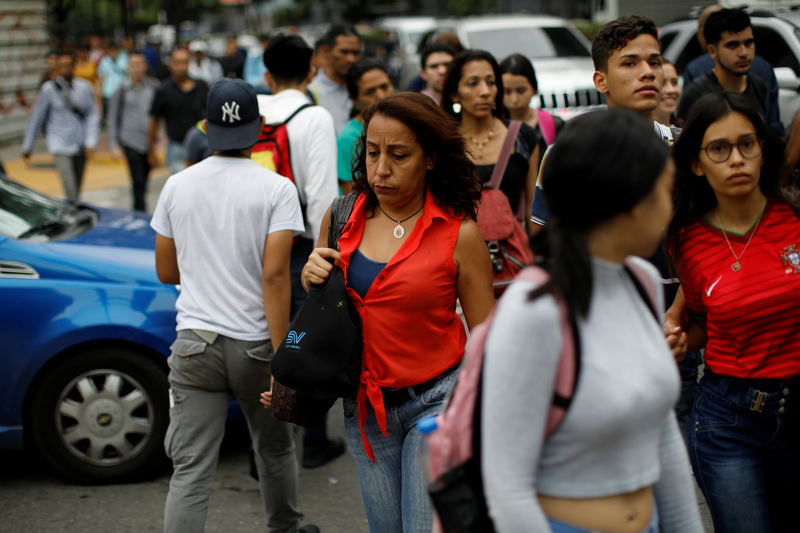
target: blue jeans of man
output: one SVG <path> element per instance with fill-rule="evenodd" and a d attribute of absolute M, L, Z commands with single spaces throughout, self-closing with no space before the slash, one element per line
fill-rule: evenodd
<path fill-rule="evenodd" d="M 381 433 L 374 412 L 370 407 L 364 426 L 365 433 L 373 449 L 376 461 L 372 462 L 365 452 L 358 423 L 355 400 L 349 397 L 344 400 L 345 425 L 349 450 L 355 461 L 364 505 L 371 533 L 430 533 L 433 522 L 433 506 L 427 491 L 427 461 L 426 442 L 415 425 L 424 417 L 437 415 L 441 412 L 444 399 L 454 386 L 457 376 L 455 371 L 418 396 L 409 388 L 411 399 L 399 405 L 386 409 L 388 438 Z"/>
<path fill-rule="evenodd" d="M 164 532 L 203 532 L 231 395 L 235 397 L 245 416 L 253 444 L 262 500 L 267 518 L 267 528 L 272 533 L 295 533 L 302 516 L 297 508 L 298 469 L 291 426 L 274 418 L 259 402 L 259 394 L 268 388 L 269 362 L 273 357 L 270 341 L 242 341 L 219 335 L 210 343 L 192 330 L 181 330 L 171 348 L 169 381 L 171 398 L 170 422 L 165 439 L 166 452 L 173 462 L 174 469 L 165 505 Z"/>
<path fill-rule="evenodd" d="M 717 533 L 789 532 L 798 530 L 797 506 L 800 501 L 800 379 L 796 378 L 791 382 L 763 379 L 744 379 L 716 374 L 707 368 L 700 384 L 692 415 L 692 430 L 689 435 L 689 452 L 696 479 L 707 501 Z"/>
<path fill-rule="evenodd" d="M 184 169 L 186 165 L 185 158 L 185 150 L 182 143 L 169 140 L 167 144 L 166 163 L 171 174 L 177 173 Z"/>

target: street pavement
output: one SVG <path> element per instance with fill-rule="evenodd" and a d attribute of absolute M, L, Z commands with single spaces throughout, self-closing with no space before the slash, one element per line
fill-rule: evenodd
<path fill-rule="evenodd" d="M 35 454 L 24 452 L 0 452 L 0 533 L 25 531 L 106 532 L 161 531 L 163 523 L 162 514 L 169 482 L 168 472 L 154 480 L 139 483 L 101 486 L 82 486 L 69 484 L 45 468 Z M 368 529 L 354 465 L 348 453 L 328 465 L 314 470 L 301 469 L 299 500 L 308 522 L 319 524 L 324 533 L 366 533 Z M 240 429 L 226 440 L 214 485 L 206 532 L 247 532 L 266 529 L 256 482 L 250 478 L 247 456 L 248 439 Z M 104 207 L 128 209 L 132 204 L 129 175 L 125 160 L 115 160 L 108 148 L 107 139 L 103 133 L 96 153 L 88 162 L 81 193 L 81 201 Z M 28 165 L 21 160 L 19 144 L 0 146 L 0 158 L 9 176 L 34 189 L 54 197 L 63 198 L 63 190 L 51 157 L 40 138 Z M 151 172 L 146 204 L 151 213 L 170 171 L 163 164 Z M 337 402 L 329 415 L 329 431 L 332 436 L 344 437 L 341 402 Z M 696 490 L 706 532 L 713 531 L 707 507 L 700 493 Z M 298 444 L 302 438 L 298 430 Z"/>

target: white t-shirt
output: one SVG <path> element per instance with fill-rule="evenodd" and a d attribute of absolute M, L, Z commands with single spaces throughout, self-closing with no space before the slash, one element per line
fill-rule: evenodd
<path fill-rule="evenodd" d="M 177 330 L 192 329 L 209 330 L 238 340 L 261 340 L 269 338 L 261 284 L 265 243 L 268 234 L 284 230 L 303 231 L 302 215 L 296 189 L 290 181 L 248 159 L 212 156 L 168 178 L 162 191 L 150 224 L 156 232 L 175 241 L 181 284 L 181 290 L 177 302 Z"/>
<path fill-rule="evenodd" d="M 301 203 L 305 205 L 307 228 L 303 235 L 316 243 L 319 235 L 320 225 L 325 213 L 338 193 L 336 135 L 331 114 L 321 106 L 313 106 L 302 110 L 289 121 L 286 127 L 289 144 L 291 166 Z M 288 89 L 274 95 L 258 95 L 259 112 L 265 119 L 265 124 L 278 124 L 283 122 L 301 106 L 309 103 L 307 96 L 298 90 Z"/>

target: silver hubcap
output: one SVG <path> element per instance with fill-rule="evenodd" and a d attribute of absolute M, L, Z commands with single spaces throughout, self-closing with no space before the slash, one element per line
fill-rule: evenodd
<path fill-rule="evenodd" d="M 55 415 L 58 434 L 68 450 L 81 460 L 97 466 L 114 466 L 125 462 L 139 453 L 151 436 L 153 417 L 153 406 L 143 387 L 129 375 L 115 370 L 94 370 L 78 376 L 65 387 L 58 399 Z"/>

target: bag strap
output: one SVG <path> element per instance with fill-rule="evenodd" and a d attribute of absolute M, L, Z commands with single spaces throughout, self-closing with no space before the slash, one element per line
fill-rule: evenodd
<path fill-rule="evenodd" d="M 581 368 L 581 344 L 577 324 L 562 298 L 555 296 L 559 314 L 562 343 L 562 349 L 556 371 L 553 393 L 553 398 L 548 412 L 545 431 L 545 439 L 553 434 L 566 416 L 576 389 Z M 531 281 L 541 286 L 549 282 L 550 278 L 549 273 L 541 267 L 533 266 L 524 268 L 518 275 L 516 279 Z"/>
<path fill-rule="evenodd" d="M 328 228 L 328 247 L 334 249 L 338 249 L 338 241 L 346 223 L 350 216 L 359 193 L 355 192 L 335 198 L 331 205 Z"/>
<path fill-rule="evenodd" d="M 502 182 L 510 155 L 515 141 L 521 125 L 521 121 L 511 121 L 509 124 L 503 146 L 502 148 L 490 179 L 485 187 L 492 189 L 499 189 Z"/>
<path fill-rule="evenodd" d="M 548 112 L 541 109 L 536 109 L 536 111 L 541 131 L 543 135 L 546 144 L 550 146 L 553 142 L 556 135 L 554 117 Z"/>
<path fill-rule="evenodd" d="M 626 271 L 631 278 L 636 289 L 640 296 L 647 306 L 657 323 L 661 325 L 661 315 L 657 308 L 657 291 L 659 288 L 655 286 L 652 279 L 646 272 L 642 266 L 637 263 L 635 259 L 626 259 L 624 262 L 624 267 Z"/>
<path fill-rule="evenodd" d="M 310 103 L 307 103 L 300 106 L 291 114 L 283 122 L 283 124 L 287 124 L 298 114 L 303 110 L 310 107 L 313 107 L 314 104 Z"/>

